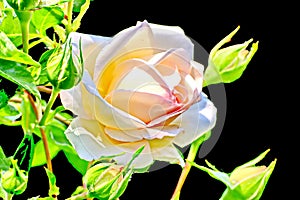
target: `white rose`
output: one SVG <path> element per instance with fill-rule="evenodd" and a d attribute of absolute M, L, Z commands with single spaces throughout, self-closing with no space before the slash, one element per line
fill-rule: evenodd
<path fill-rule="evenodd" d="M 90 161 L 104 156 L 124 153 L 114 158 L 120 164 L 125 164 L 131 159 L 132 155 L 139 147 L 144 146 L 144 150 L 135 160 L 133 164 L 137 168 L 149 166 L 156 160 L 165 161 L 172 163 L 185 164 L 176 147 L 185 147 L 214 127 L 216 120 L 216 109 L 213 104 L 202 91 L 203 73 L 203 66 L 193 60 L 193 44 L 180 27 L 151 24 L 145 21 L 120 32 L 113 37 L 104 37 L 79 33 L 72 33 L 73 49 L 79 51 L 79 40 L 81 39 L 85 70 L 81 83 L 71 89 L 62 91 L 60 95 L 63 106 L 72 111 L 76 116 L 66 131 L 66 135 L 81 158 Z"/>

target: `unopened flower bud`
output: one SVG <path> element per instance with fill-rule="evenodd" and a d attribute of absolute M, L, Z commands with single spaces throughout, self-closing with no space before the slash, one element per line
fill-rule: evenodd
<path fill-rule="evenodd" d="M 219 200 L 245 199 L 257 200 L 261 197 L 269 179 L 275 167 L 276 159 L 271 162 L 269 166 L 256 166 L 257 163 L 262 160 L 269 151 L 268 149 L 257 157 L 242 165 L 237 167 L 230 173 L 221 172 L 214 166 L 207 161 L 206 161 L 209 168 L 192 163 L 192 165 L 203 171 L 207 172 L 210 176 L 224 183 L 227 187 L 222 196 Z"/>
<path fill-rule="evenodd" d="M 14 9 L 20 11 L 32 10 L 36 8 L 39 5 L 40 1 L 41 0 L 7 0 L 7 3 Z"/>
<path fill-rule="evenodd" d="M 26 189 L 27 188 L 28 176 L 28 172 L 27 172 L 24 170 L 19 169 L 19 168 L 17 165 L 17 160 L 12 160 L 12 167 L 10 168 L 2 174 L 1 179 L 1 184 L 4 190 L 9 193 L 12 194 L 18 195 L 23 193 Z"/>
<path fill-rule="evenodd" d="M 132 173 L 132 171 L 128 171 L 126 174 L 123 170 L 125 166 L 116 165 L 112 163 L 101 163 L 97 164 L 89 169 L 83 178 L 83 181 L 86 185 L 89 192 L 90 197 L 98 198 L 104 200 L 113 200 L 121 196 L 125 189 Z"/>
<path fill-rule="evenodd" d="M 258 42 L 252 44 L 250 51 L 246 49 L 253 40 L 253 38 L 241 44 L 232 45 L 225 48 L 220 49 L 225 43 L 229 42 L 236 32 L 238 31 L 239 27 L 236 28 L 236 29 L 223 39 L 214 47 L 210 53 L 208 62 L 208 66 L 204 74 L 204 84 L 207 85 L 221 83 L 229 83 L 234 81 L 241 77 L 242 74 L 256 52 L 258 48 Z"/>
<path fill-rule="evenodd" d="M 222 197 L 221 200 L 230 200 L 235 197 L 239 197 L 242 199 L 258 199 L 261 197 L 269 178 L 273 171 L 275 166 L 276 160 L 274 160 L 268 167 L 266 166 L 251 166 L 239 167 L 234 170 L 229 176 L 229 180 L 232 185 L 232 188 L 228 187 L 226 191 L 224 192 Z"/>
<path fill-rule="evenodd" d="M 49 56 L 48 61 L 46 65 L 48 78 L 52 85 L 59 89 L 69 89 L 79 83 L 81 79 L 83 71 L 82 55 L 75 55 L 73 51 L 72 52 L 71 40 L 67 40 L 65 44 L 60 47 L 54 48 L 56 49 L 51 49 L 50 52 L 46 52 L 46 54 L 43 54 Z"/>

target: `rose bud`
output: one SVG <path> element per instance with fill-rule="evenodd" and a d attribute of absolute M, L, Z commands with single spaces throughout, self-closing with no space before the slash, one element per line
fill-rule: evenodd
<path fill-rule="evenodd" d="M 14 9 L 20 11 L 32 10 L 38 7 L 38 6 L 40 2 L 40 0 L 7 0 L 7 3 Z"/>
<path fill-rule="evenodd" d="M 116 165 L 112 163 L 100 163 L 91 167 L 87 172 L 83 178 L 83 183 L 87 186 L 88 192 L 88 197 L 99 198 L 105 200 L 116 199 L 122 195 L 125 190 L 132 174 L 131 170 L 125 172 L 123 169 L 125 169 L 124 166 Z"/>
<path fill-rule="evenodd" d="M 46 65 L 48 79 L 55 88 L 60 89 L 69 89 L 76 85 L 80 82 L 82 76 L 83 68 L 82 60 L 81 56 L 81 52 L 79 52 L 80 56 L 78 56 L 72 53 L 72 48 L 71 41 L 69 38 L 65 43 L 65 44 L 54 49 L 52 49 L 42 55 L 48 57 L 48 61 Z"/>
<path fill-rule="evenodd" d="M 250 161 L 240 166 L 235 168 L 231 173 L 227 173 L 219 171 L 218 169 L 207 161 L 206 162 L 209 168 L 192 163 L 191 164 L 201 170 L 208 173 L 212 177 L 224 183 L 227 188 L 224 192 L 220 200 L 245 199 L 249 199 L 258 200 L 262 195 L 268 181 L 274 169 L 277 160 L 272 161 L 268 167 L 264 166 L 256 166 L 257 163 L 262 160 L 269 151 L 268 149 L 257 157 Z"/>
<path fill-rule="evenodd" d="M 12 194 L 18 195 L 23 193 L 26 189 L 27 188 L 28 176 L 28 172 L 25 171 L 20 169 L 17 164 L 17 160 L 11 160 L 12 166 L 6 171 L 2 174 L 1 179 L 1 184 L 4 190 L 9 193 Z"/>
<path fill-rule="evenodd" d="M 208 66 L 204 73 L 204 85 L 207 85 L 221 83 L 229 83 L 234 81 L 241 77 L 242 74 L 256 52 L 258 48 L 258 42 L 252 44 L 250 51 L 246 49 L 253 40 L 253 38 L 241 44 L 232 45 L 225 48 L 220 49 L 224 44 L 230 41 L 233 36 L 239 29 L 238 26 L 236 29 L 223 39 L 211 50 L 208 61 Z"/>

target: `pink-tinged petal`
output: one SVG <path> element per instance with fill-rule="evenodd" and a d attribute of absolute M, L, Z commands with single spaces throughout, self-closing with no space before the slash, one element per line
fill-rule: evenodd
<path fill-rule="evenodd" d="M 175 124 L 182 128 L 184 131 L 177 135 L 174 140 L 174 143 L 181 147 L 183 147 L 189 144 L 195 140 L 214 127 L 216 122 L 216 114 L 217 110 L 213 103 L 208 99 L 204 93 L 202 93 L 201 101 L 198 102 L 193 105 L 186 111 L 179 116 L 173 121 L 169 124 L 171 125 Z"/>
<path fill-rule="evenodd" d="M 162 76 L 162 78 L 173 92 L 176 97 L 178 97 L 178 101 L 184 103 L 190 103 L 195 100 L 202 89 L 203 66 L 201 64 L 188 60 L 187 56 L 187 52 L 183 49 L 170 49 L 169 51 L 158 54 L 153 57 L 149 62 L 152 63 Z M 170 77 L 174 76 L 171 74 L 175 74 L 180 77 L 176 78 L 180 81 L 174 82 Z"/>
<path fill-rule="evenodd" d="M 100 51 L 111 41 L 111 37 L 105 37 L 75 32 L 71 32 L 70 35 L 72 47 L 73 51 L 76 56 L 80 56 L 80 41 L 81 43 L 81 50 L 84 60 L 84 64 L 85 70 L 86 68 L 92 77 L 93 75 L 95 66 L 96 58 Z"/>
<path fill-rule="evenodd" d="M 107 45 L 99 54 L 97 58 L 94 77 L 93 78 L 96 84 L 103 78 L 101 74 L 105 67 L 109 66 L 110 62 L 122 55 L 122 54 L 137 50 L 137 49 L 141 49 L 145 48 L 152 47 L 152 33 L 148 23 L 144 22 L 139 25 L 128 28 L 120 32 L 114 36 L 110 44 Z"/>
<path fill-rule="evenodd" d="M 164 76 L 168 76 L 176 72 L 187 74 L 189 74 L 190 73 L 192 68 L 190 64 L 190 60 L 188 57 L 188 52 L 183 49 L 176 49 L 172 48 L 174 49 L 168 49 L 170 50 L 155 55 L 154 57 L 149 60 L 149 63 L 153 64 L 158 71 Z"/>
<path fill-rule="evenodd" d="M 94 84 L 91 79 L 90 75 L 85 70 L 81 83 L 71 89 L 67 90 L 63 90 L 60 95 L 61 97 L 61 101 L 64 107 L 70 110 L 75 114 L 87 119 L 96 119 L 105 126 L 114 128 L 123 129 L 132 129 L 141 128 L 145 127 L 145 123 L 137 118 L 113 106 L 104 100 L 99 94 Z"/>
<path fill-rule="evenodd" d="M 150 25 L 153 35 L 153 47 L 156 48 L 165 50 L 175 48 L 181 48 L 186 50 L 188 54 L 189 61 L 193 58 L 194 50 L 194 45 L 190 39 L 185 35 L 184 30 L 177 26 L 165 26 L 157 24 L 151 23 L 147 23 Z M 141 23 L 145 23 L 145 21 L 143 22 L 138 22 L 137 25 L 140 25 Z"/>
<path fill-rule="evenodd" d="M 106 96 L 105 100 L 115 107 L 141 120 L 146 124 L 159 117 L 172 112 L 179 109 L 181 107 L 174 101 L 161 96 L 149 93 L 133 91 L 120 90 L 116 90 L 111 93 L 107 96 Z"/>
<path fill-rule="evenodd" d="M 179 127 L 175 126 L 168 126 L 166 127 L 163 126 L 159 127 L 155 127 L 142 129 L 128 130 L 121 130 L 117 129 L 107 128 L 104 129 L 106 134 L 110 137 L 118 141 L 123 142 L 134 142 L 142 140 L 146 140 L 161 139 L 165 137 L 174 137 L 179 134 L 183 130 Z"/>
<path fill-rule="evenodd" d="M 183 159 L 179 151 L 172 143 L 172 138 L 165 138 L 161 140 L 157 139 L 149 141 L 149 142 L 154 160 L 156 160 L 168 162 L 172 164 L 180 164 L 183 168 L 185 164 Z"/>

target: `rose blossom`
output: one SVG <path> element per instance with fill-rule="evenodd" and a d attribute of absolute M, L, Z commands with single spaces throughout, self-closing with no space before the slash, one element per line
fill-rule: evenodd
<path fill-rule="evenodd" d="M 134 161 L 133 165 L 138 168 L 149 166 L 155 160 L 166 161 L 172 163 L 185 164 L 176 146 L 183 147 L 187 146 L 206 132 L 214 127 L 216 120 L 216 109 L 213 104 L 202 91 L 203 73 L 203 66 L 193 60 L 193 44 L 180 27 L 152 24 L 145 21 L 138 22 L 136 26 L 130 27 L 120 32 L 113 37 L 106 37 L 77 33 L 71 33 L 73 50 L 78 53 L 80 40 L 84 61 L 85 70 L 81 82 L 73 88 L 61 91 L 61 100 L 64 107 L 72 111 L 76 116 L 65 133 L 68 138 L 81 158 L 89 161 L 108 155 L 116 155 L 115 160 L 120 164 L 125 164 L 131 159 L 132 155 L 139 147 L 144 146 L 144 150 Z"/>

